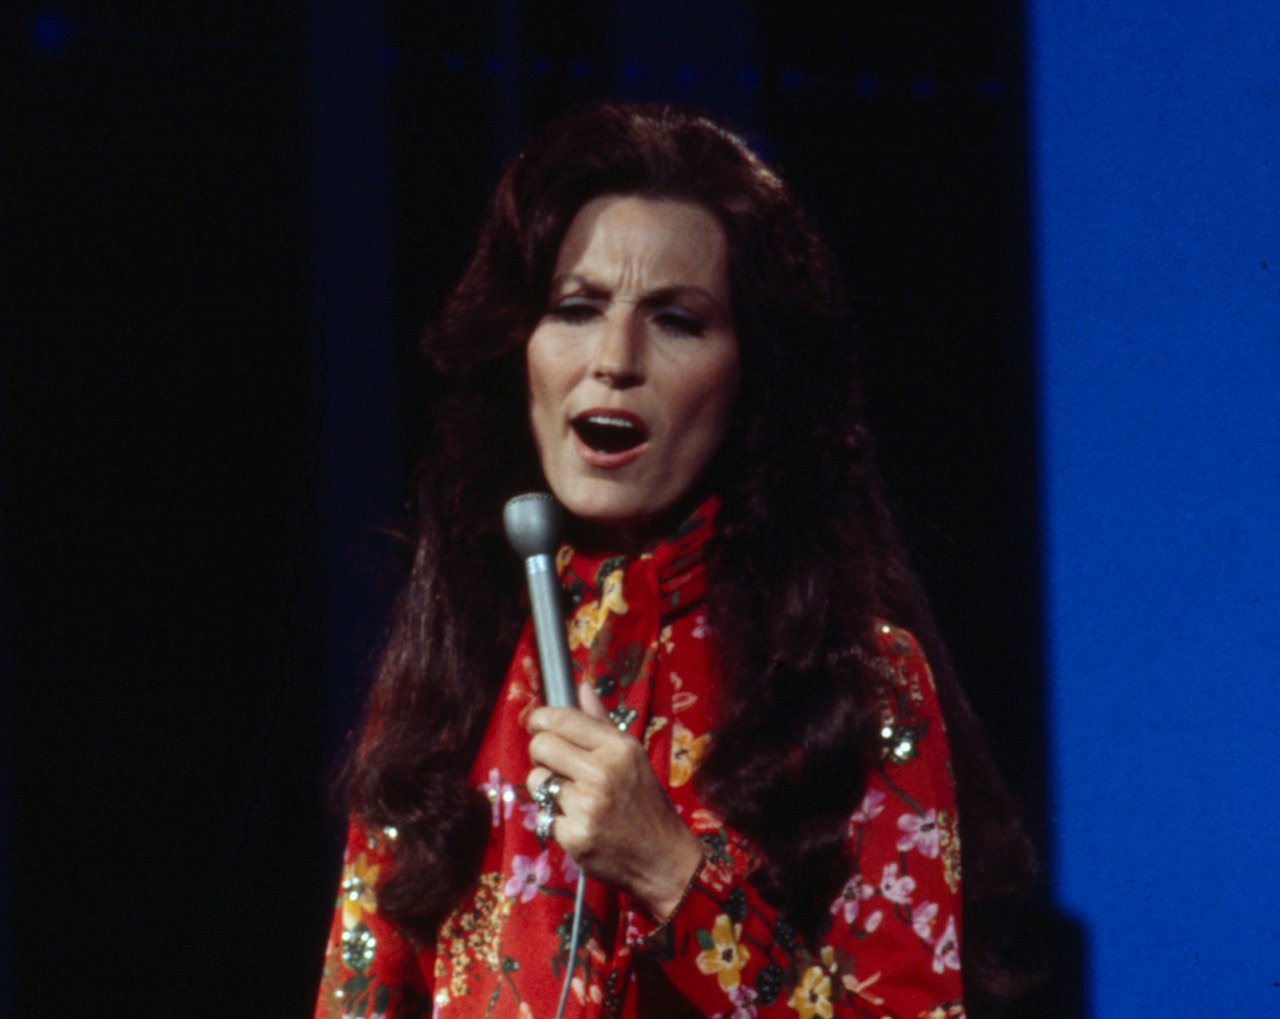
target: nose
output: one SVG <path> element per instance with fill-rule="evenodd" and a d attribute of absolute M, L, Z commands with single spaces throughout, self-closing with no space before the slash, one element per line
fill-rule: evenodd
<path fill-rule="evenodd" d="M 614 388 L 629 388 L 643 382 L 643 324 L 635 308 L 624 306 L 615 309 L 603 320 L 593 352 L 591 371 L 593 377 Z"/>

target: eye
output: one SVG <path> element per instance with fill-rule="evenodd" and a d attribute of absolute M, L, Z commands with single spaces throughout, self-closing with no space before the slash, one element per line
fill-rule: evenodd
<path fill-rule="evenodd" d="M 594 317 L 598 312 L 596 305 L 587 298 L 579 297 L 566 297 L 555 303 L 549 312 L 549 316 L 559 321 L 574 324 L 584 323 Z"/>
<path fill-rule="evenodd" d="M 661 329 L 669 333 L 681 336 L 703 336 L 706 330 L 706 324 L 702 318 L 685 310 L 676 308 L 663 308 L 655 316 L 655 320 Z"/>

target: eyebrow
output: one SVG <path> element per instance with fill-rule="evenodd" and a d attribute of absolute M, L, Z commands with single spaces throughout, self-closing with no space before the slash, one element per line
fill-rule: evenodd
<path fill-rule="evenodd" d="M 679 284 L 659 288 L 642 296 L 640 303 L 644 305 L 656 306 L 668 303 L 686 294 L 693 294 L 701 297 L 710 303 L 724 314 L 728 315 L 728 308 L 723 301 L 701 286 L 690 284 Z M 570 273 L 553 278 L 550 292 L 554 295 L 562 295 L 564 290 L 571 286 L 577 286 L 586 297 L 610 297 L 612 292 L 607 286 L 592 281 L 577 273 Z"/>

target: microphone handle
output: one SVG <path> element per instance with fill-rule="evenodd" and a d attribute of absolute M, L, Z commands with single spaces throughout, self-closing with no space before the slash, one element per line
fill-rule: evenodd
<path fill-rule="evenodd" d="M 547 554 L 538 554 L 525 558 L 526 574 L 539 661 L 546 704 L 555 707 L 577 707 L 577 698 L 572 676 L 565 624 L 562 613 L 560 588 L 553 558 Z"/>

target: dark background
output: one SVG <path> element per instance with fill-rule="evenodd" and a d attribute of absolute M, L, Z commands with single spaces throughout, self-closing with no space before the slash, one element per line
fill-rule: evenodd
<path fill-rule="evenodd" d="M 1044 835 L 1045 794 L 1020 4 L 1003 1 L 965 7 L 918 2 L 520 3 L 216 3 L 20 4 L 4 23 L 6 64 L 16 72 L 6 145 L 0 537 L 0 665 L 4 670 L 4 966 L 2 1015 L 303 1015 L 310 1009 L 337 875 L 341 820 L 328 804 L 327 778 L 355 712 L 400 553 L 385 531 L 419 441 L 412 404 L 414 341 L 460 270 L 487 193 L 523 136 L 573 101 L 603 96 L 682 100 L 729 116 L 784 173 L 821 222 L 845 265 L 866 329 L 865 369 L 883 468 L 958 665 L 1038 836 Z M 1071 1015 L 1069 991 L 1057 988 L 1053 1007 Z"/>

